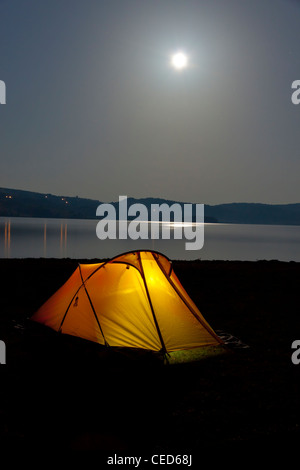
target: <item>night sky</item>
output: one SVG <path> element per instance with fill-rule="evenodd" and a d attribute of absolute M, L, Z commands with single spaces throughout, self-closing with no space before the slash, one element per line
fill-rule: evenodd
<path fill-rule="evenodd" d="M 0 186 L 61 195 L 86 197 L 103 201 L 118 200 L 119 195 L 138 197 L 161 197 L 178 201 L 214 204 L 235 202 L 288 203 L 299 202 L 300 164 L 300 106 L 292 103 L 292 82 L 300 79 L 300 2 L 293 0 L 105 0 L 0 0 L 0 79 L 6 83 L 6 105 L 0 105 Z M 189 59 L 189 66 L 180 72 L 170 67 L 170 55 L 179 49 L 185 51 Z"/>

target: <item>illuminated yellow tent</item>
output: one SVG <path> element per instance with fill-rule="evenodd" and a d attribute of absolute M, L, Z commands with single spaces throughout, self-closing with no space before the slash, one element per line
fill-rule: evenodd
<path fill-rule="evenodd" d="M 80 264 L 64 285 L 33 315 L 32 319 L 48 326 L 57 331 L 109 346 L 137 348 L 166 352 L 194 348 L 209 345 L 216 345 L 222 342 L 205 320 L 196 306 L 187 294 L 173 271 L 171 261 L 162 254 L 151 251 L 136 251 L 117 256 L 109 261 L 96 264 Z"/>

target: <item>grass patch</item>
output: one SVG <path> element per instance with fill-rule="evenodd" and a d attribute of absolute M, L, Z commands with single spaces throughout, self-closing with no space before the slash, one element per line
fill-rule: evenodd
<path fill-rule="evenodd" d="M 222 355 L 228 353 L 227 349 L 221 345 L 217 346 L 209 346 L 187 350 L 183 350 L 170 352 L 167 358 L 168 363 L 172 365 L 173 364 L 186 363 L 199 361 L 216 356 Z"/>

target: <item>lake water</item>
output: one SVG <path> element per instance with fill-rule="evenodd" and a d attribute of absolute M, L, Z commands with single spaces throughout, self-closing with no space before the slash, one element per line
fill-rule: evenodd
<path fill-rule="evenodd" d="M 213 260 L 247 260 L 251 261 L 276 259 L 282 261 L 293 261 L 300 262 L 300 226 L 284 226 L 232 224 L 204 224 L 204 245 L 202 249 L 195 251 L 189 251 L 185 249 L 186 238 L 179 240 L 118 240 L 99 240 L 96 235 L 97 220 L 22 218 L 10 218 L 0 217 L 0 258 L 38 258 L 42 257 L 51 258 L 97 259 L 110 258 L 127 251 L 142 249 L 151 249 L 161 252 L 172 259 L 190 260 L 194 259 Z"/>

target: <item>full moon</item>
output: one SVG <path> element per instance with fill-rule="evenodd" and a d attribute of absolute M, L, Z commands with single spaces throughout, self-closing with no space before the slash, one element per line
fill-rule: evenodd
<path fill-rule="evenodd" d="M 188 58 L 186 54 L 182 52 L 175 52 L 171 57 L 171 64 L 173 68 L 177 70 L 181 70 L 187 67 L 188 63 Z"/>

